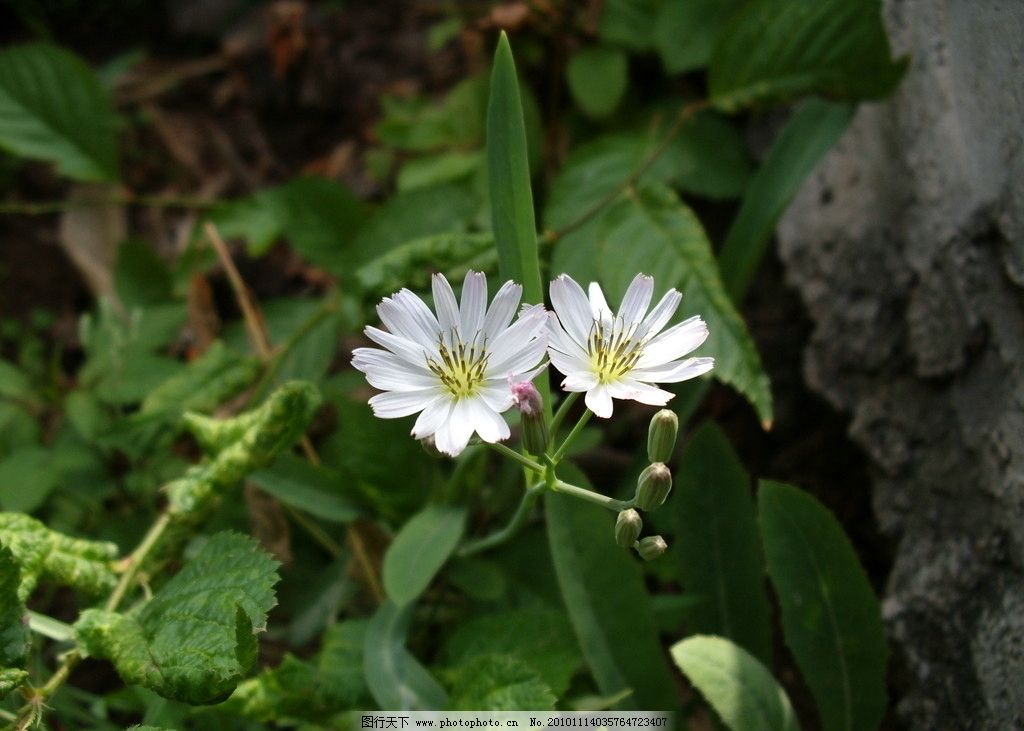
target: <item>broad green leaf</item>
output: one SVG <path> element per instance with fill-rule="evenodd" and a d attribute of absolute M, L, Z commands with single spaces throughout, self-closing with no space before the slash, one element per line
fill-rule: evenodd
<path fill-rule="evenodd" d="M 502 279 L 509 279 L 523 284 L 524 302 L 541 302 L 545 300 L 540 278 L 536 229 L 522 104 L 513 56 L 507 36 L 503 32 L 500 37 L 494 59 L 487 116 L 487 155 L 493 230 L 499 259 L 499 271 Z"/>
<path fill-rule="evenodd" d="M 887 652 L 879 603 L 849 541 L 835 517 L 813 497 L 789 485 L 762 480 L 759 487 L 758 508 L 768 570 L 780 604 L 785 640 L 816 700 L 825 731 L 849 731 L 877 728 L 886 707 L 885 677 Z"/>
<path fill-rule="evenodd" d="M 466 152 L 454 151 L 410 160 L 404 164 L 398 174 L 396 183 L 399 191 L 409 191 L 464 179 L 479 171 L 483 163 L 483 154 L 479 151 Z"/>
<path fill-rule="evenodd" d="M 314 660 L 308 663 L 287 654 L 276 668 L 264 671 L 258 676 L 240 683 L 230 698 L 220 708 L 264 723 L 277 721 L 284 726 L 296 721 L 321 722 L 342 710 L 367 706 L 369 698 L 362 671 L 363 643 L 367 624 L 366 620 L 350 620 L 331 627 L 325 635 L 322 648 Z"/>
<path fill-rule="evenodd" d="M 451 709 L 455 711 L 553 711 L 557 699 L 532 667 L 517 657 L 509 655 L 482 655 L 471 659 L 459 667 L 449 672 L 451 691 Z"/>
<path fill-rule="evenodd" d="M 799 731 L 799 725 L 787 695 L 768 669 L 755 657 L 728 639 L 714 636 L 698 635 L 675 644 L 670 651 L 674 661 L 715 710 L 730 731 Z"/>
<path fill-rule="evenodd" d="M 475 76 L 465 80 L 453 87 L 440 103 L 434 104 L 421 97 L 403 98 L 385 96 L 382 101 L 384 116 L 374 129 L 375 134 L 384 144 L 403 150 L 427 152 L 450 148 L 466 149 L 474 147 L 482 141 L 487 94 L 487 79 L 483 76 Z"/>
<path fill-rule="evenodd" d="M 466 513 L 464 508 L 432 504 L 426 507 L 410 519 L 400 530 L 384 556 L 382 575 L 384 587 L 389 598 L 399 607 L 403 607 L 416 599 L 425 590 L 454 550 L 463 535 Z"/>
<path fill-rule="evenodd" d="M 683 582 L 688 593 L 701 596 L 704 600 L 687 608 L 688 628 L 697 633 L 718 635 L 730 639 L 770 666 L 772 653 L 771 618 L 765 582 L 764 560 L 760 544 L 750 480 L 723 432 L 710 421 L 700 428 L 686 445 L 675 482 L 677 494 L 671 500 L 676 529 L 676 553 Z"/>
<path fill-rule="evenodd" d="M 849 125 L 854 111 L 854 105 L 828 102 L 817 99 L 809 99 L 800 105 L 778 136 L 762 165 L 751 180 L 740 209 L 730 228 L 719 256 L 719 267 L 728 291 L 734 302 L 741 301 L 759 265 L 777 222 L 801 184 Z"/>
<path fill-rule="evenodd" d="M 752 105 L 785 101 L 801 95 L 815 93 L 848 100 L 881 98 L 892 92 L 907 68 L 907 59 L 891 60 L 888 40 L 881 20 L 881 0 L 749 0 L 722 31 L 712 55 L 709 70 L 709 93 L 714 106 L 729 112 Z"/>
<path fill-rule="evenodd" d="M 237 394 L 252 383 L 259 374 L 259 364 L 257 359 L 240 355 L 217 340 L 198 358 L 189 363 L 184 369 L 162 383 L 145 397 L 140 408 L 141 413 L 161 412 L 181 412 L 187 410 L 206 412 L 211 411 L 228 399 Z"/>
<path fill-rule="evenodd" d="M 599 37 L 605 42 L 620 45 L 632 51 L 645 51 L 651 49 L 653 45 L 659 7 L 664 0 L 606 0 L 603 4 L 599 27 Z"/>
<path fill-rule="evenodd" d="M 442 649 L 442 661 L 449 666 L 463 665 L 472 658 L 494 655 L 513 656 L 532 668 L 550 691 L 559 697 L 567 691 L 570 681 L 582 664 L 579 648 L 572 635 L 572 627 L 564 613 L 540 606 L 506 610 L 474 617 L 457 625 Z"/>
<path fill-rule="evenodd" d="M 0 667 L 23 666 L 29 649 L 30 639 L 24 602 L 19 593 L 21 578 L 19 565 L 10 549 L 6 547 L 0 537 Z"/>
<path fill-rule="evenodd" d="M 25 44 L 0 51 L 0 147 L 18 156 L 44 160 L 55 163 L 59 172 L 74 179 L 86 181 L 114 181 L 118 178 L 116 119 L 106 92 L 90 68 L 75 55 L 66 50 L 45 44 Z"/>
<path fill-rule="evenodd" d="M 324 520 L 339 523 L 348 523 L 356 518 L 360 511 L 350 498 L 343 494 L 342 477 L 341 473 L 321 465 L 316 466 L 295 455 L 286 453 L 279 456 L 273 464 L 250 475 L 248 479 L 262 489 L 285 503 Z"/>
<path fill-rule="evenodd" d="M 716 358 L 712 376 L 736 389 L 750 401 L 764 424 L 769 425 L 773 419 L 770 386 L 752 338 L 722 284 L 711 246 L 699 221 L 671 190 L 663 186 L 649 185 L 641 188 L 612 206 L 602 218 L 598 228 L 599 268 L 610 299 L 615 301 L 624 294 L 627 285 L 637 272 L 653 272 L 660 287 L 676 287 L 683 295 L 682 316 L 700 314 L 708 324 L 710 337 L 697 353 Z"/>
<path fill-rule="evenodd" d="M 172 278 L 169 269 L 150 244 L 136 239 L 129 239 L 117 245 L 117 258 L 114 270 L 114 283 L 117 294 L 122 303 L 128 308 L 141 307 L 163 303 L 172 299 Z"/>
<path fill-rule="evenodd" d="M 396 711 L 403 710 L 439 710 L 445 708 L 448 702 L 447 694 L 433 677 L 405 647 L 405 640 L 414 604 L 400 610 L 392 601 L 386 601 L 378 607 L 367 628 L 364 646 L 363 664 L 367 687 L 381 710 Z"/>
<path fill-rule="evenodd" d="M 508 588 L 508 583 L 505 576 L 498 566 L 488 559 L 479 557 L 458 557 L 447 563 L 444 569 L 445 579 L 461 591 L 468 597 L 483 602 L 490 602 L 499 601 L 505 594 Z"/>
<path fill-rule="evenodd" d="M 0 459 L 0 509 L 13 512 L 31 513 L 41 506 L 59 483 L 62 475 L 58 465 L 54 463 L 52 450 L 39 446 L 32 446 L 15 451 L 7 457 Z"/>
<path fill-rule="evenodd" d="M 270 365 L 274 383 L 280 383 L 292 380 L 305 380 L 318 384 L 325 377 L 337 353 L 339 336 L 343 323 L 343 313 L 334 304 L 323 303 L 318 306 L 307 320 L 285 340 L 280 342 L 281 351 L 277 361 Z"/>
<path fill-rule="evenodd" d="M 645 710 L 670 710 L 676 707 L 676 693 L 659 643 L 650 600 L 643 583 L 643 574 L 634 556 L 614 543 L 613 516 L 605 509 L 554 492 L 545 497 L 550 548 L 564 602 L 581 649 L 601 693 L 610 695 L 631 688 L 633 694 L 624 702 L 625 706 Z M 588 486 L 579 470 L 561 468 L 565 478 L 577 485 Z"/>
<path fill-rule="evenodd" d="M 0 513 L 0 541 L 12 554 L 20 569 L 19 599 L 23 601 L 28 599 L 40 578 L 81 589 L 93 595 L 111 590 L 117 582 L 110 563 L 119 555 L 118 547 L 112 543 L 77 539 L 49 529 L 39 521 L 21 513 Z"/>
<path fill-rule="evenodd" d="M 273 586 L 278 582 L 277 563 L 249 537 L 225 531 L 212 537 L 192 560 L 139 609 L 124 614 L 94 609 L 86 610 L 75 625 L 81 645 L 90 655 L 111 660 L 125 682 L 142 685 L 164 697 L 196 705 L 216 703 L 228 697 L 255 662 L 257 653 L 256 634 L 264 630 L 268 611 L 275 603 Z"/>
<path fill-rule="evenodd" d="M 0 359 L 0 398 L 35 403 L 37 399 L 32 388 L 30 379 L 16 366 L 4 359 Z"/>
<path fill-rule="evenodd" d="M 493 235 L 486 233 L 457 233 L 453 234 L 440 234 L 415 239 L 392 249 L 360 267 L 355 274 L 356 280 L 368 298 L 385 297 L 406 286 L 415 291 L 428 289 L 432 271 L 441 271 L 452 282 L 461 281 L 469 270 L 492 272 L 497 270 L 496 252 Z"/>
<path fill-rule="evenodd" d="M 705 66 L 709 60 L 716 40 L 721 29 L 730 16 L 743 4 L 744 0 L 685 0 L 681 2 L 662 2 L 654 30 L 656 46 L 666 70 L 670 73 L 680 73 Z"/>
<path fill-rule="evenodd" d="M 213 210 L 211 218 L 225 237 L 241 237 L 246 239 L 250 254 L 261 255 L 280 237 L 286 237 L 294 250 L 307 261 L 341 276 L 351 260 L 355 233 L 367 219 L 368 209 L 346 186 L 321 177 L 301 176 L 282 185 L 261 191 L 250 197 L 227 203 Z"/>
<path fill-rule="evenodd" d="M 595 118 L 607 117 L 615 111 L 621 101 L 627 86 L 628 58 L 623 51 L 608 47 L 596 46 L 578 50 L 570 59 L 566 71 L 569 88 L 575 102 L 585 114 Z"/>

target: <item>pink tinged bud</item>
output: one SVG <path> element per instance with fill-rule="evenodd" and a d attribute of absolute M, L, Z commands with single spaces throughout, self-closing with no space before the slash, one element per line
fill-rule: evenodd
<path fill-rule="evenodd" d="M 538 456 L 543 455 L 547 450 L 549 442 L 549 432 L 543 409 L 543 400 L 539 392 L 531 381 L 515 381 L 510 378 L 509 385 L 514 404 L 521 414 L 523 446 L 528 453 Z"/>

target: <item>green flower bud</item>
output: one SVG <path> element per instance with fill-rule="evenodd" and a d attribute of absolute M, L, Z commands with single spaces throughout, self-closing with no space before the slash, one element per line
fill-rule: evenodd
<path fill-rule="evenodd" d="M 670 460 L 675 447 L 678 431 L 678 417 L 674 412 L 668 409 L 662 409 L 653 416 L 649 426 L 647 451 L 649 462 L 666 462 Z"/>
<path fill-rule="evenodd" d="M 528 453 L 535 455 L 543 455 L 547 450 L 549 443 L 549 428 L 544 414 L 542 397 L 531 381 L 516 382 L 510 379 L 509 384 L 513 397 L 514 402 L 521 415 L 523 446 Z"/>
<path fill-rule="evenodd" d="M 650 465 L 642 471 L 638 480 L 638 485 L 635 496 L 635 505 L 644 511 L 653 511 L 662 505 L 667 498 L 672 488 L 672 474 L 668 467 L 660 461 Z"/>
<path fill-rule="evenodd" d="M 665 553 L 668 547 L 666 541 L 659 535 L 648 536 L 640 540 L 636 545 L 636 549 L 639 554 L 644 560 L 649 561 L 656 559 Z"/>
<path fill-rule="evenodd" d="M 625 548 L 632 547 L 637 540 L 642 529 L 643 523 L 639 513 L 633 509 L 630 509 L 619 512 L 618 514 L 615 526 L 615 538 L 618 545 Z"/>

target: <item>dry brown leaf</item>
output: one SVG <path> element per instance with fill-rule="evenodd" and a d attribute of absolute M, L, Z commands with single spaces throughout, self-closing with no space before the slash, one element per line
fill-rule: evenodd
<path fill-rule="evenodd" d="M 95 297 L 107 297 L 118 303 L 114 287 L 113 272 L 117 257 L 118 246 L 127 237 L 127 215 L 123 205 L 112 205 L 104 203 L 115 199 L 119 193 L 118 185 L 103 183 L 79 183 L 72 186 L 68 199 L 83 204 L 61 213 L 59 224 L 59 237 L 62 248 L 80 272 Z"/>

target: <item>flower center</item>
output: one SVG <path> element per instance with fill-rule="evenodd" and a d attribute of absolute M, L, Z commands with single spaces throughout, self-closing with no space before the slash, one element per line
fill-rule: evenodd
<path fill-rule="evenodd" d="M 459 399 L 472 396 L 476 393 L 483 382 L 488 359 L 485 343 L 477 344 L 476 337 L 468 344 L 462 342 L 456 333 L 452 333 L 447 344 L 440 333 L 438 337 L 439 360 L 427 359 L 427 365 L 431 372 L 435 374 L 452 395 Z"/>
<path fill-rule="evenodd" d="M 617 381 L 634 368 L 642 355 L 644 341 L 634 337 L 637 328 L 636 324 L 632 324 L 627 328 L 621 320 L 617 319 L 610 325 L 601 321 L 595 321 L 588 337 L 588 351 L 591 367 L 600 382 L 605 384 Z"/>

